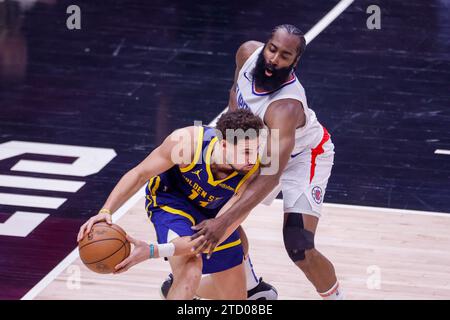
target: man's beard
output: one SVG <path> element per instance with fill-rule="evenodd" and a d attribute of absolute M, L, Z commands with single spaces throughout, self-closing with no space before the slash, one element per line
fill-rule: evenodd
<path fill-rule="evenodd" d="M 266 63 L 263 55 L 264 49 L 260 52 L 256 64 L 252 72 L 253 78 L 257 87 L 265 91 L 273 91 L 281 87 L 288 79 L 291 73 L 294 69 L 295 62 L 288 67 L 276 69 L 270 63 Z M 265 74 L 267 68 L 272 74 L 270 77 Z"/>

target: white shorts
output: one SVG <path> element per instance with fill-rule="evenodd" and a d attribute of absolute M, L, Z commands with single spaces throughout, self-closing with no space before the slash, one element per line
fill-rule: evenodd
<path fill-rule="evenodd" d="M 270 204 L 279 192 L 281 190 L 283 194 L 284 212 L 294 212 L 312 215 L 320 218 L 322 206 L 327 185 L 330 176 L 334 161 L 334 146 L 328 133 L 324 127 L 324 133 L 322 141 L 313 149 L 308 149 L 293 157 L 288 163 L 281 177 L 279 186 L 263 202 L 263 204 Z"/>

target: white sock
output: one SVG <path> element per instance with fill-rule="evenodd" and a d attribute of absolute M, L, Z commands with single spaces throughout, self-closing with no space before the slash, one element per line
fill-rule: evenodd
<path fill-rule="evenodd" d="M 345 298 L 344 292 L 343 291 L 339 284 L 338 280 L 329 290 L 323 293 L 319 293 L 320 296 L 325 300 L 344 300 Z"/>
<path fill-rule="evenodd" d="M 253 266 L 250 259 L 249 254 L 246 259 L 245 257 L 244 259 L 244 263 L 246 275 L 246 279 L 247 289 L 248 291 L 254 288 L 259 284 L 259 280 L 255 273 L 253 269 Z"/>

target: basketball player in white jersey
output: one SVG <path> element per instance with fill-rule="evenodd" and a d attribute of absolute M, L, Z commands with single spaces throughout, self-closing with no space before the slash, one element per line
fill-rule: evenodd
<path fill-rule="evenodd" d="M 325 192 L 333 164 L 334 154 L 334 146 L 326 129 L 319 123 L 313 110 L 309 109 L 304 90 L 294 72 L 306 45 L 303 33 L 293 25 L 280 25 L 273 30 L 270 38 L 265 44 L 255 41 L 248 41 L 241 45 L 236 54 L 236 67 L 234 83 L 230 92 L 229 109 L 245 108 L 260 116 L 271 131 L 277 130 L 279 134 L 279 149 L 277 154 L 275 148 L 271 148 L 271 157 L 278 157 L 279 167 L 276 174 L 266 175 L 262 174 L 254 180 L 236 203 L 219 217 L 204 221 L 194 228 L 198 231 L 192 238 L 203 235 L 205 240 L 195 247 L 197 251 L 208 250 L 212 252 L 219 240 L 225 233 L 226 227 L 232 223 L 244 219 L 254 207 L 268 196 L 274 198 L 281 188 L 283 194 L 284 210 L 284 218 L 283 235 L 285 247 L 290 258 L 303 272 L 323 299 L 344 299 L 343 291 L 339 286 L 332 263 L 315 248 L 314 238 L 321 212 Z"/>

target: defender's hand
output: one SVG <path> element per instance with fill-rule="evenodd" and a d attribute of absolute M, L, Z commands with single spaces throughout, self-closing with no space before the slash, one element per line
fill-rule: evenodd
<path fill-rule="evenodd" d="M 127 240 L 132 243 L 134 247 L 130 255 L 124 260 L 115 267 L 114 275 L 115 274 L 123 273 L 133 266 L 150 258 L 150 253 L 149 246 L 146 242 L 132 238 L 131 236 L 127 235 Z"/>
<path fill-rule="evenodd" d="M 211 219 L 205 220 L 199 224 L 190 228 L 197 231 L 194 235 L 191 236 L 191 240 L 194 240 L 199 237 L 203 235 L 203 240 L 198 242 L 193 248 L 194 254 L 199 254 L 205 251 L 208 255 L 207 258 L 209 259 L 220 240 L 224 235 L 227 228 L 227 225 L 225 221 L 219 218 L 215 218 Z"/>
<path fill-rule="evenodd" d="M 77 242 L 81 241 L 87 233 L 88 234 L 91 230 L 93 225 L 96 223 L 104 221 L 111 225 L 112 221 L 111 214 L 105 213 L 98 213 L 98 214 L 90 218 L 86 223 L 81 226 L 77 237 Z"/>

